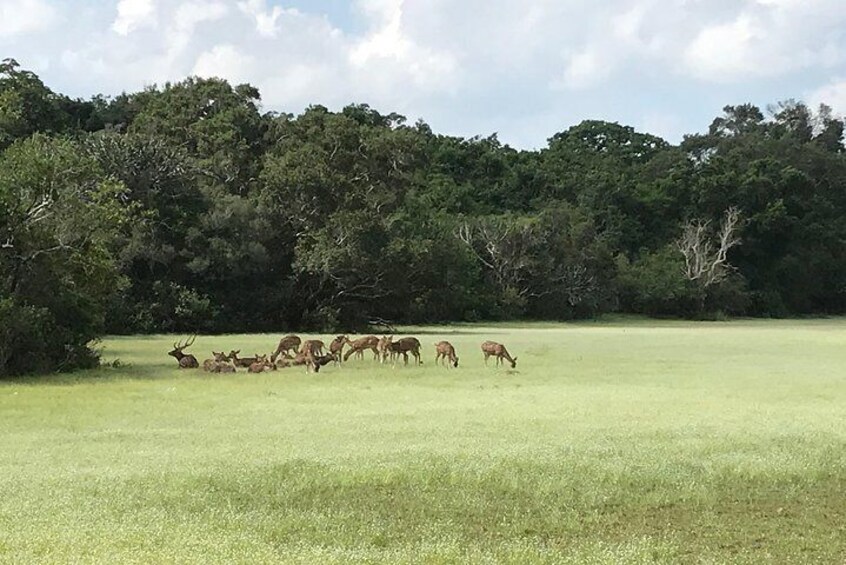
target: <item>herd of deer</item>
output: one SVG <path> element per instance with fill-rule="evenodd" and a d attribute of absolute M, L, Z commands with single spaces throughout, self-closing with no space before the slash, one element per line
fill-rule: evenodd
<path fill-rule="evenodd" d="M 348 360 L 352 355 L 362 360 L 367 350 L 373 351 L 373 359 L 385 363 L 390 361 L 395 364 L 400 355 L 407 366 L 410 353 L 418 364 L 422 364 L 420 351 L 421 343 L 417 338 L 407 337 L 394 341 L 393 336 L 379 337 L 372 335 L 353 340 L 345 335 L 339 335 L 329 343 L 328 353 L 324 353 L 325 343 L 318 339 L 304 340 L 294 334 L 282 338 L 273 354 L 239 358 L 240 350 L 234 350 L 227 354 L 223 352 L 212 352 L 213 357 L 205 360 L 202 365 L 205 371 L 213 373 L 233 373 L 239 368 L 246 368 L 249 373 L 258 373 L 295 366 L 305 366 L 307 371 L 319 372 L 320 368 L 331 363 L 339 364 Z M 194 355 L 183 352 L 195 342 L 195 336 L 183 343 L 174 343 L 169 355 L 177 359 L 180 368 L 186 369 L 199 368 L 200 364 Z M 517 358 L 511 357 L 504 345 L 491 341 L 485 341 L 481 346 L 486 366 L 490 357 L 495 356 L 497 365 L 507 360 L 515 369 Z M 435 343 L 436 353 L 435 362 L 457 368 L 459 360 L 454 347 L 447 340 Z"/>

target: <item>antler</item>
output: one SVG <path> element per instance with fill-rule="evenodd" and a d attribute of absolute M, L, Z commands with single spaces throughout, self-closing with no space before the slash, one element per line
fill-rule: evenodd
<path fill-rule="evenodd" d="M 186 342 L 185 346 L 186 348 L 192 345 L 193 345 L 194 342 L 196 338 L 196 334 L 195 334 L 190 338 L 190 342 Z"/>

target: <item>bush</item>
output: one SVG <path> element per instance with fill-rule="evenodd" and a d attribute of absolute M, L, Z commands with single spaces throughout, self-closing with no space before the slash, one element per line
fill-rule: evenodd
<path fill-rule="evenodd" d="M 44 373 L 95 367 L 98 363 L 98 355 L 87 346 L 94 336 L 85 330 L 79 331 L 58 322 L 48 308 L 18 304 L 14 299 L 6 298 L 0 301 L 0 377 L 16 376 L 27 373 Z"/>

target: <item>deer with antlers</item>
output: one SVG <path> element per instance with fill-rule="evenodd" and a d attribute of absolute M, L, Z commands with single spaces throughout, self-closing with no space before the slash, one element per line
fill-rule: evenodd
<path fill-rule="evenodd" d="M 493 341 L 486 341 L 482 343 L 481 348 L 483 352 L 485 364 L 487 365 L 488 359 L 492 355 L 496 357 L 496 366 L 503 362 L 503 359 L 508 360 L 511 364 L 511 369 L 516 368 L 517 357 L 512 358 L 504 345 Z"/>
<path fill-rule="evenodd" d="M 180 369 L 188 369 L 199 368 L 199 363 L 194 355 L 190 354 L 185 354 L 183 350 L 193 345 L 196 338 L 196 335 L 182 344 L 179 342 L 173 344 L 173 350 L 167 354 L 177 359 Z"/>
<path fill-rule="evenodd" d="M 354 353 L 359 358 L 363 358 L 365 350 L 370 349 L 374 354 L 374 359 L 378 359 L 379 355 L 378 344 L 380 339 L 373 335 L 369 335 L 358 339 L 354 341 L 347 339 L 346 343 L 351 347 L 344 356 L 344 362 Z"/>
<path fill-rule="evenodd" d="M 439 360 L 446 365 L 449 360 L 447 367 L 458 367 L 458 358 L 456 354 L 455 349 L 452 344 L 447 341 L 440 341 L 442 342 L 435 343 L 436 353 L 435 363 L 437 364 Z"/>
<path fill-rule="evenodd" d="M 289 352 L 295 355 L 302 342 L 300 337 L 294 334 L 285 336 L 281 339 L 275 351 L 270 358 L 272 363 L 281 355 Z"/>

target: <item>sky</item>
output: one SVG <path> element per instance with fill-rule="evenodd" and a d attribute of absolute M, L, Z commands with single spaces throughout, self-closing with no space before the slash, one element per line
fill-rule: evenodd
<path fill-rule="evenodd" d="M 36 72 L 52 90 L 84 99 L 95 94 L 117 95 L 193 75 L 222 77 L 234 83 L 250 82 L 261 90 L 263 109 L 297 114 L 311 104 L 322 104 L 336 111 L 349 103 L 366 103 L 383 113 L 398 112 L 413 122 L 422 118 L 438 133 L 466 136 L 497 134 L 502 142 L 523 149 L 545 147 L 548 137 L 588 118 L 619 122 L 678 143 L 684 134 L 704 131 L 725 105 L 753 102 L 761 107 L 786 99 L 828 104 L 840 115 L 846 114 L 846 0 L 348 0 L 0 0 L 0 58 L 13 57 L 26 69 Z"/>

